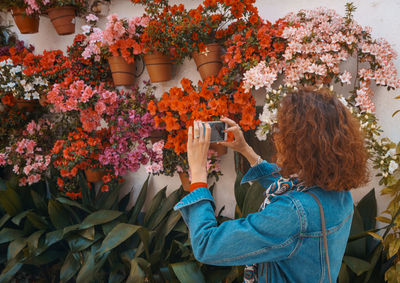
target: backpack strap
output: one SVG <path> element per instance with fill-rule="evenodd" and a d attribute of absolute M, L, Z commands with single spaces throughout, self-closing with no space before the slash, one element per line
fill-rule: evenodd
<path fill-rule="evenodd" d="M 329 283 L 331 283 L 331 278 L 330 267 L 328 250 L 327 235 L 325 221 L 324 213 L 322 205 L 320 201 L 316 195 L 311 192 L 306 192 L 309 194 L 315 199 L 319 207 L 321 218 L 321 222 L 323 238 L 323 241 L 325 253 L 327 268 L 328 273 Z"/>

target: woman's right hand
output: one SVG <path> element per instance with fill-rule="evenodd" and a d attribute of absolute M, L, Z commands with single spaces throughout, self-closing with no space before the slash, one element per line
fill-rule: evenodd
<path fill-rule="evenodd" d="M 226 123 L 230 127 L 224 131 L 228 132 L 232 132 L 234 135 L 234 141 L 230 142 L 218 142 L 218 144 L 220 144 L 230 148 L 240 153 L 248 160 L 251 165 L 256 163 L 258 161 L 259 157 L 254 151 L 247 143 L 245 139 L 242 131 L 237 123 L 232 120 L 228 118 L 223 117 L 219 120 Z"/>

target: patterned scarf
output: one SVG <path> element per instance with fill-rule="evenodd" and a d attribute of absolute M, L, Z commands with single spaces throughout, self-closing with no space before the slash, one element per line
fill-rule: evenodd
<path fill-rule="evenodd" d="M 266 189 L 265 194 L 265 198 L 264 202 L 260 205 L 259 211 L 265 210 L 265 208 L 271 201 L 274 196 L 283 194 L 287 192 L 292 190 L 296 191 L 300 191 L 302 192 L 308 190 L 309 188 L 300 183 L 297 178 L 292 177 L 290 178 L 285 178 L 281 177 L 273 183 Z M 258 279 L 258 264 L 251 265 L 246 265 L 244 271 L 244 283 L 255 283 L 259 282 Z"/>

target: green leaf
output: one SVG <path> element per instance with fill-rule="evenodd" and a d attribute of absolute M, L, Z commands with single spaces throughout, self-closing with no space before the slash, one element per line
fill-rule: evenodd
<path fill-rule="evenodd" d="M 37 266 L 38 267 L 48 264 L 53 261 L 58 260 L 65 257 L 65 251 L 61 250 L 49 250 L 39 255 L 31 258 L 25 261 L 24 263 Z"/>
<path fill-rule="evenodd" d="M 70 217 L 70 214 L 67 209 L 62 206 L 64 205 L 55 200 L 50 200 L 48 206 L 48 211 L 50 219 L 52 223 L 56 229 L 61 229 L 70 225 L 74 224 Z"/>
<path fill-rule="evenodd" d="M 80 264 L 78 260 L 76 260 L 73 254 L 74 253 L 69 252 L 61 268 L 60 273 L 60 281 L 62 282 L 66 282 L 70 280 L 78 271 L 80 267 Z"/>
<path fill-rule="evenodd" d="M 166 198 L 166 191 L 167 187 L 165 187 L 159 191 L 154 197 L 151 203 L 149 208 L 147 209 L 144 220 L 144 226 L 146 226 L 146 228 L 153 217 L 154 219 L 154 214 L 159 210 L 163 200 Z"/>
<path fill-rule="evenodd" d="M 161 207 L 160 207 L 155 211 L 153 216 L 152 216 L 147 224 L 147 227 L 151 230 L 155 229 L 163 220 L 166 216 L 178 202 L 180 200 L 183 190 L 184 189 L 179 189 L 177 190 L 172 192 L 162 203 Z"/>
<path fill-rule="evenodd" d="M 1 274 L 0 275 L 0 283 L 6 283 L 11 282 L 11 280 L 14 276 L 20 269 L 23 265 L 17 258 L 14 258 L 10 260 L 12 261 L 8 261 L 6 267 L 3 269 Z"/>
<path fill-rule="evenodd" d="M 78 252 L 86 249 L 91 246 L 103 237 L 103 236 L 98 233 L 95 234 L 95 239 L 93 240 L 89 240 L 79 235 L 75 234 L 70 235 L 66 237 L 66 239 L 70 248 L 71 252 Z"/>
<path fill-rule="evenodd" d="M 344 255 L 343 260 L 350 269 L 358 276 L 359 276 L 363 273 L 371 269 L 372 267 L 370 263 L 359 258 L 354 257 L 350 256 L 345 256 Z"/>
<path fill-rule="evenodd" d="M 350 276 L 349 274 L 347 265 L 343 262 L 342 262 L 339 273 L 338 278 L 338 283 L 350 283 Z"/>
<path fill-rule="evenodd" d="M 120 187 L 118 187 L 106 192 L 99 192 L 99 196 L 97 200 L 96 201 L 96 210 L 102 209 L 107 210 L 117 210 L 119 194 L 120 194 Z"/>
<path fill-rule="evenodd" d="M 50 225 L 49 224 L 44 217 L 39 215 L 36 213 L 32 211 L 29 211 L 26 216 L 27 216 L 27 218 L 34 227 L 40 230 L 44 230 L 48 229 Z"/>
<path fill-rule="evenodd" d="M 92 212 L 91 211 L 84 207 L 79 203 L 76 201 L 62 197 L 59 197 L 55 199 L 57 200 L 57 201 L 63 204 L 71 206 L 76 207 L 88 213 Z"/>
<path fill-rule="evenodd" d="M 7 223 L 7 222 L 11 217 L 10 215 L 6 214 L 0 219 L 0 230 L 3 226 L 3 225 Z"/>
<path fill-rule="evenodd" d="M 43 211 L 47 211 L 47 204 L 43 197 L 39 195 L 36 191 L 32 190 L 30 190 L 31 195 L 33 202 L 37 209 Z"/>
<path fill-rule="evenodd" d="M 98 253 L 97 256 L 100 256 L 108 251 L 109 251 L 116 247 L 126 240 L 136 232 L 143 227 L 124 223 L 120 223 L 115 227 L 110 232 L 105 238 L 100 248 L 97 253 Z"/>
<path fill-rule="evenodd" d="M 8 249 L 7 255 L 7 259 L 9 262 L 12 258 L 16 257 L 19 252 L 25 247 L 27 243 L 25 238 L 17 238 L 9 244 Z"/>
<path fill-rule="evenodd" d="M 254 182 L 247 191 L 244 201 L 243 205 L 242 214 L 243 212 L 243 217 L 247 217 L 248 214 L 252 213 L 257 212 L 262 202 L 264 201 L 265 197 L 264 192 L 265 194 L 265 188 L 257 182 Z"/>
<path fill-rule="evenodd" d="M 133 224 L 137 223 L 137 218 L 139 214 L 141 211 L 146 199 L 148 187 L 148 184 L 150 175 L 149 175 L 143 185 L 137 199 L 132 211 L 132 213 L 130 217 L 128 222 L 129 224 Z"/>
<path fill-rule="evenodd" d="M 12 217 L 18 214 L 24 210 L 20 198 L 15 190 L 13 189 L 8 188 L 8 189 L 4 191 L 0 191 L 0 204 L 3 209 Z"/>
<path fill-rule="evenodd" d="M 352 241 L 347 243 L 345 254 L 349 256 L 361 258 L 365 258 L 366 256 L 366 238 L 364 237 L 357 240 Z M 355 208 L 350 232 L 350 237 L 356 235 L 360 234 L 364 232 L 364 226 L 362 218 L 357 208 Z"/>
<path fill-rule="evenodd" d="M 0 232 L 0 244 L 1 244 L 16 240 L 17 238 L 21 238 L 23 235 L 23 231 L 9 228 L 3 228 Z"/>
<path fill-rule="evenodd" d="M 246 196 L 246 194 L 250 186 L 248 183 L 240 184 L 243 177 L 243 174 L 239 171 L 241 170 L 237 170 L 237 175 L 234 186 L 234 191 L 236 202 L 240 210 L 244 209 L 243 208 L 243 204 Z"/>
<path fill-rule="evenodd" d="M 383 249 L 383 245 L 381 244 L 379 244 L 375 249 L 370 260 L 371 267 L 370 269 L 367 273 L 364 279 L 364 282 L 366 283 L 370 279 L 373 274 L 373 272 L 379 260 L 383 255 L 382 253 Z"/>
<path fill-rule="evenodd" d="M 175 274 L 181 283 L 190 283 L 194 282 L 199 283 L 204 283 L 206 282 L 204 277 L 200 270 L 199 266 L 194 262 L 181 262 L 179 263 L 175 263 L 170 265 L 172 268 Z"/>
<path fill-rule="evenodd" d="M 24 211 L 13 217 L 11 221 L 15 224 L 18 225 L 20 225 L 21 220 L 27 216 L 27 214 L 32 210 L 30 209 L 25 211 Z"/>
<path fill-rule="evenodd" d="M 398 113 L 400 112 L 400 108 L 399 110 L 397 110 L 392 114 L 392 118 L 393 117 Z"/>
<path fill-rule="evenodd" d="M 42 235 L 46 231 L 41 230 L 33 233 L 26 239 L 26 241 L 28 245 L 29 250 L 32 255 L 38 255 L 39 253 L 37 250 L 39 246 L 39 241 Z"/>
<path fill-rule="evenodd" d="M 130 273 L 128 277 L 126 282 L 129 283 L 140 283 L 144 282 L 145 277 L 145 273 L 143 271 L 140 267 L 135 258 L 130 261 Z"/>
<path fill-rule="evenodd" d="M 107 210 L 99 210 L 89 215 L 84 219 L 80 225 L 80 229 L 86 229 L 95 225 L 103 224 L 111 221 L 122 215 L 123 213 L 119 211 Z"/>
<path fill-rule="evenodd" d="M 372 189 L 364 196 L 356 206 L 359 213 L 363 221 L 365 231 L 366 230 L 374 229 L 376 225 L 376 221 L 375 218 L 377 215 L 377 204 L 375 196 L 375 191 L 376 190 Z"/>
<path fill-rule="evenodd" d="M 80 231 L 79 232 L 80 235 L 85 238 L 89 240 L 93 241 L 95 236 L 95 231 L 94 227 L 90 227 L 90 228 Z"/>
<path fill-rule="evenodd" d="M 96 256 L 95 257 L 98 246 L 97 244 L 92 246 L 90 251 L 87 252 L 84 259 L 84 263 L 79 272 L 77 276 L 76 282 L 81 283 L 96 282 L 94 279 L 96 274 L 98 271 L 103 265 L 107 258 L 109 253 L 107 252 L 102 255 L 103 256 L 97 257 Z"/>

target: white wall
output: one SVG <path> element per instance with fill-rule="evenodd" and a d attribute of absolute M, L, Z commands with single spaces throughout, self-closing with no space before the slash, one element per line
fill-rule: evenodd
<path fill-rule="evenodd" d="M 353 3 L 358 7 L 354 18 L 362 25 L 367 25 L 373 27 L 373 36 L 386 38 L 393 46 L 395 50 L 400 51 L 400 37 L 398 33 L 400 29 L 400 18 L 398 14 L 400 10 L 400 0 L 357 0 Z M 282 0 L 278 1 L 268 0 L 257 0 L 256 4 L 262 17 L 270 21 L 274 21 L 288 13 L 302 9 L 310 9 L 321 6 L 332 8 L 344 15 L 346 1 L 310 0 Z M 377 116 L 386 136 L 397 142 L 400 140 L 399 115 L 394 118 L 390 116 L 395 110 L 400 109 L 400 101 L 392 98 L 400 94 L 400 90 L 389 92 L 382 88 L 377 90 L 374 100 L 377 110 Z M 233 154 L 230 150 L 227 155 L 223 156 L 221 165 L 224 175 L 217 184 L 215 192 L 217 211 L 225 205 L 224 215 L 233 217 L 235 202 L 233 188 L 235 176 Z M 47 17 L 41 17 L 40 22 L 39 33 L 31 35 L 19 35 L 19 38 L 34 45 L 37 53 L 45 50 L 60 49 L 66 52 L 66 46 L 72 44 L 74 35 L 58 36 Z M 196 82 L 201 79 L 192 60 L 186 60 L 183 65 L 176 67 L 174 77 L 171 81 L 157 84 L 157 95 L 159 96 L 170 88 L 178 84 L 184 76 Z M 135 6 L 128 0 L 113 0 L 110 9 L 110 13 L 116 13 L 121 17 L 128 17 L 139 16 L 143 14 L 143 7 Z M 152 198 L 157 191 L 168 184 L 167 194 L 178 188 L 180 184 L 178 176 L 173 177 L 157 176 L 151 178 L 151 187 L 149 191 L 148 199 Z M 135 191 L 134 200 L 148 174 L 142 169 L 135 173 L 128 174 L 126 178 L 127 182 L 126 191 L 133 187 Z M 364 194 L 374 187 L 378 190 L 383 189 L 378 184 L 378 179 L 373 176 L 377 173 L 371 169 L 371 184 L 352 192 L 356 203 Z M 377 193 L 378 205 L 378 210 L 383 211 L 386 207 L 389 199 Z M 182 3 L 188 8 L 195 7 L 203 1 L 191 0 L 176 1 L 170 3 Z M 80 32 L 80 26 L 85 24 L 83 19 L 77 19 L 76 32 Z M 148 80 L 148 75 L 146 70 L 139 81 Z M 99 23 L 99 27 L 104 27 L 106 21 L 103 17 Z M 400 71 L 400 59 L 396 59 L 396 66 Z M 262 101 L 262 93 L 257 100 Z M 16 27 L 11 28 L 18 33 Z"/>

